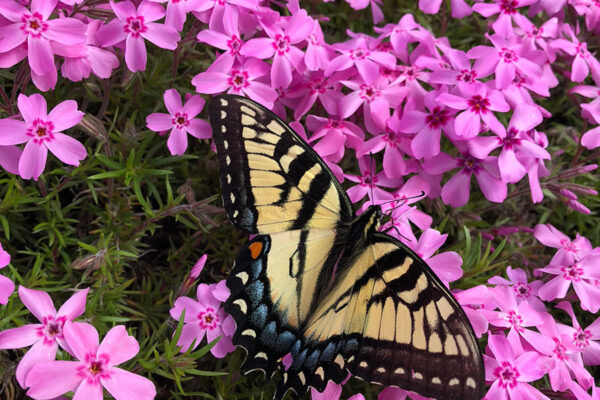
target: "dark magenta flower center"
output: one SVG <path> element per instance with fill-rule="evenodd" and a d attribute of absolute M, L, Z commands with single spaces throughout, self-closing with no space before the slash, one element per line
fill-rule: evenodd
<path fill-rule="evenodd" d="M 519 371 L 511 363 L 507 361 L 503 361 L 499 367 L 494 370 L 494 375 L 499 379 L 499 383 L 501 387 L 506 388 L 508 387 L 513 388 L 518 384 L 517 378 L 520 376 Z"/>
<path fill-rule="evenodd" d="M 449 118 L 448 111 L 446 110 L 442 110 L 439 106 L 435 106 L 431 114 L 427 115 L 426 122 L 430 128 L 439 128 L 447 123 Z"/>
<path fill-rule="evenodd" d="M 368 102 L 370 102 L 380 95 L 380 92 L 376 89 L 369 85 L 364 85 L 364 83 L 361 87 L 360 97 Z"/>
<path fill-rule="evenodd" d="M 27 15 L 23 15 L 21 18 L 23 25 L 19 28 L 26 34 L 36 38 L 40 37 L 42 33 L 48 29 L 48 25 L 43 19 L 42 15 L 37 12 Z"/>
<path fill-rule="evenodd" d="M 483 97 L 479 95 L 474 95 L 469 101 L 468 99 L 468 104 L 470 108 L 471 112 L 478 113 L 484 113 L 488 112 L 488 108 L 490 105 L 490 103 L 488 99 Z"/>
<path fill-rule="evenodd" d="M 236 35 L 233 35 L 230 40 L 227 41 L 227 45 L 231 54 L 235 55 L 239 54 L 240 49 L 242 45 L 241 39 Z"/>
<path fill-rule="evenodd" d="M 500 7 L 503 13 L 510 14 L 514 14 L 517 12 L 517 8 L 519 3 L 518 0 L 504 0 L 500 3 Z"/>
<path fill-rule="evenodd" d="M 457 77 L 457 81 L 461 81 L 469 84 L 474 83 L 477 75 L 476 71 L 471 70 L 463 69 Z"/>
<path fill-rule="evenodd" d="M 147 32 L 147 27 L 144 22 L 144 16 L 131 16 L 127 18 L 126 23 L 124 27 L 125 32 L 129 33 L 135 38 L 139 37 L 141 33 Z"/>
<path fill-rule="evenodd" d="M 370 54 L 368 50 L 361 48 L 357 48 L 359 49 L 351 50 L 350 53 L 350 58 L 356 60 L 362 60 L 364 59 Z"/>
<path fill-rule="evenodd" d="M 212 307 L 209 307 L 205 310 L 200 312 L 197 317 L 199 325 L 201 329 L 206 329 L 213 330 L 217 328 L 220 321 L 220 319 L 216 312 Z"/>
<path fill-rule="evenodd" d="M 589 345 L 589 339 L 592 337 L 592 333 L 586 330 L 582 330 L 581 327 L 578 327 L 578 331 L 573 334 L 573 341 L 576 347 L 580 349 L 583 349 Z"/>
<path fill-rule="evenodd" d="M 33 142 L 37 144 L 40 144 L 46 141 L 50 141 L 54 139 L 54 124 L 50 121 L 45 121 L 38 118 L 33 121 L 26 131 L 26 135 L 30 137 Z"/>
<path fill-rule="evenodd" d="M 499 51 L 499 56 L 502 58 L 505 63 L 512 63 L 518 61 L 518 57 L 514 51 L 510 49 L 506 48 L 502 48 L 500 52 Z"/>
<path fill-rule="evenodd" d="M 521 282 L 518 282 L 513 286 L 513 290 L 519 298 L 524 299 L 530 298 L 529 297 L 531 292 L 531 288 L 525 283 Z"/>
<path fill-rule="evenodd" d="M 566 281 L 567 280 L 578 282 L 582 279 L 583 272 L 583 268 L 582 268 L 577 264 L 573 264 L 573 265 L 560 268 L 563 273 L 563 277 Z"/>
<path fill-rule="evenodd" d="M 283 55 L 289 52 L 290 46 L 290 40 L 289 36 L 283 35 L 281 34 L 277 34 L 273 42 L 273 46 L 279 55 Z"/>
<path fill-rule="evenodd" d="M 172 124 L 176 127 L 180 129 L 184 127 L 185 127 L 189 126 L 189 122 L 187 114 L 183 113 L 177 112 L 172 119 Z"/>
<path fill-rule="evenodd" d="M 232 70 L 230 76 L 228 80 L 228 84 L 236 90 L 240 90 L 247 87 L 249 84 L 248 79 L 249 77 L 247 71 L 236 70 Z"/>

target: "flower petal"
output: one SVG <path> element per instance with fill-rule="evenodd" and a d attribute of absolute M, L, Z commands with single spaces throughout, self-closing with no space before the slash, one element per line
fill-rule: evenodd
<path fill-rule="evenodd" d="M 148 23 L 146 32 L 141 33 L 141 36 L 148 40 L 157 46 L 166 49 L 173 50 L 177 48 L 177 44 L 180 39 L 180 35 L 175 28 L 166 25 L 155 23 Z"/>
<path fill-rule="evenodd" d="M 103 47 L 111 46 L 124 41 L 128 37 L 128 33 L 124 30 L 124 23 L 117 19 L 113 19 L 108 23 L 100 27 L 97 32 L 97 36 L 99 44 Z"/>
<path fill-rule="evenodd" d="M 164 113 L 154 113 L 146 116 L 146 122 L 148 129 L 157 132 L 162 132 L 171 129 L 173 126 L 172 118 L 171 115 Z"/>
<path fill-rule="evenodd" d="M 205 104 L 205 100 L 199 95 L 192 95 L 187 101 L 183 107 L 183 112 L 187 114 L 188 118 L 191 119 L 197 116 L 202 110 Z"/>
<path fill-rule="evenodd" d="M 50 361 L 36 364 L 27 375 L 26 384 L 29 388 L 27 395 L 35 399 L 52 399 L 76 388 L 83 379 L 78 373 L 78 369 L 81 364 L 80 362 L 66 361 Z"/>
<path fill-rule="evenodd" d="M 46 142 L 46 145 L 51 152 L 64 163 L 71 165 L 78 166 L 80 161 L 86 158 L 87 154 L 85 146 L 75 139 L 62 133 L 54 133 L 54 139 Z"/>
<path fill-rule="evenodd" d="M 130 35 L 126 40 L 126 46 L 125 55 L 126 63 L 131 72 L 142 71 L 146 69 L 147 56 L 146 47 L 143 38 L 139 37 L 136 38 Z"/>
<path fill-rule="evenodd" d="M 72 45 L 86 42 L 86 36 L 85 36 L 87 27 L 84 23 L 77 19 L 73 18 L 57 18 L 48 21 L 48 30 L 42 34 L 47 38 L 66 45 Z"/>
<path fill-rule="evenodd" d="M 176 127 L 174 127 L 171 132 L 167 141 L 167 146 L 172 155 L 183 155 L 188 146 L 187 135 L 186 131 L 183 130 Z"/>
<path fill-rule="evenodd" d="M 190 125 L 186 127 L 186 131 L 191 135 L 199 139 L 209 139 L 212 135 L 212 130 L 210 125 L 207 121 L 199 119 L 193 119 L 189 121 Z"/>
<path fill-rule="evenodd" d="M 85 310 L 86 302 L 86 298 L 90 288 L 86 288 L 77 292 L 66 301 L 60 308 L 57 313 L 57 317 L 65 316 L 67 320 L 72 320 L 80 316 Z"/>
<path fill-rule="evenodd" d="M 98 347 L 97 354 L 106 354 L 109 356 L 109 360 L 108 364 L 112 366 L 118 365 L 134 357 L 139 351 L 139 346 L 137 340 L 127 332 L 124 325 L 117 325 L 108 331 L 103 340 Z"/>
<path fill-rule="evenodd" d="M 156 389 L 154 385 L 149 379 L 119 368 L 112 368 L 111 373 L 109 378 L 101 378 L 101 382 L 111 395 L 112 395 L 118 400 L 122 399 L 143 400 L 152 400 L 156 395 Z"/>
<path fill-rule="evenodd" d="M 44 340 L 40 340 L 32 346 L 22 358 L 17 367 L 15 376 L 21 387 L 25 388 L 26 383 L 29 386 L 27 379 L 29 373 L 34 366 L 40 363 L 54 361 L 58 347 L 58 344 L 54 341 L 47 344 Z"/>
<path fill-rule="evenodd" d="M 50 71 L 55 68 L 53 52 L 51 48 L 49 40 L 44 37 L 35 38 L 30 35 L 27 40 L 28 48 L 28 58 L 31 69 L 39 75 L 45 75 L 52 72 Z"/>
<path fill-rule="evenodd" d="M 98 332 L 96 330 L 92 325 L 85 323 L 66 321 L 63 327 L 63 333 L 66 341 L 76 358 L 83 361 L 89 353 L 96 354 L 99 342 Z"/>
<path fill-rule="evenodd" d="M 27 288 L 21 285 L 18 290 L 19 296 L 22 302 L 39 321 L 43 321 L 44 317 L 49 317 L 47 316 L 55 317 L 57 313 L 50 296 L 45 292 Z"/>
<path fill-rule="evenodd" d="M 0 275 L 0 304 L 4 305 L 8 303 L 8 299 L 12 294 L 14 291 L 15 286 L 13 281 L 7 277 L 2 275 Z"/>
<path fill-rule="evenodd" d="M 74 395 L 73 400 L 103 400 L 103 388 L 102 384 L 98 381 L 92 381 L 87 379 L 83 379 L 81 383 L 77 388 Z"/>
<path fill-rule="evenodd" d="M 37 333 L 42 326 L 41 324 L 31 324 L 5 330 L 0 332 L 0 349 L 13 349 L 27 347 L 33 344 L 41 338 Z"/>
<path fill-rule="evenodd" d="M 31 122 L 36 119 L 47 120 L 47 104 L 43 96 L 37 93 L 30 96 L 27 96 L 21 93 L 18 97 L 18 107 L 21 114 L 26 122 Z"/>
<path fill-rule="evenodd" d="M 30 140 L 26 145 L 19 161 L 19 174 L 24 179 L 32 179 L 37 180 L 43 171 L 45 167 L 48 151 L 47 147 L 41 144 L 37 144 Z"/>
<path fill-rule="evenodd" d="M 26 134 L 27 125 L 25 122 L 18 120 L 7 118 L 5 119 L 0 119 L 0 145 L 11 145 L 20 144 L 26 142 L 31 138 Z"/>
<path fill-rule="evenodd" d="M 165 105 L 170 114 L 173 115 L 178 112 L 181 112 L 183 108 L 181 97 L 178 92 L 174 89 L 167 89 L 164 94 L 163 97 Z"/>
<path fill-rule="evenodd" d="M 78 110 L 78 105 L 76 101 L 72 100 L 68 100 L 62 102 L 52 109 L 48 115 L 48 119 L 54 124 L 54 131 L 59 132 L 72 127 L 78 124 L 84 116 L 84 113 Z"/>

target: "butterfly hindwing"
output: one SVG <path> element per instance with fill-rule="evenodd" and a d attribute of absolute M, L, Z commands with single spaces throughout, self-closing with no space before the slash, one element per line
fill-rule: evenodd
<path fill-rule="evenodd" d="M 217 96 L 210 104 L 210 117 L 218 157 L 224 206 L 231 221 L 237 226 L 251 233 L 269 233 L 300 229 L 335 229 L 341 221 L 349 222 L 354 214 L 350 201 L 330 170 L 313 149 L 271 111 L 246 98 L 232 95 Z"/>

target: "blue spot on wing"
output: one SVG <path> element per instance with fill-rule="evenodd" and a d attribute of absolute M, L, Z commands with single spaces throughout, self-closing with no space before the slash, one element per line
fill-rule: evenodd
<path fill-rule="evenodd" d="M 267 306 L 265 304 L 261 304 L 252 314 L 251 316 L 251 320 L 252 324 L 259 328 L 262 328 L 266 321 L 268 310 Z"/>
<path fill-rule="evenodd" d="M 286 331 L 278 335 L 276 347 L 275 345 L 276 350 L 280 352 L 289 349 L 292 344 L 296 338 L 296 336 L 290 332 Z"/>
<path fill-rule="evenodd" d="M 251 301 L 253 307 L 257 307 L 262 300 L 263 295 L 264 291 L 264 284 L 259 281 L 255 281 L 246 287 L 246 291 Z"/>
<path fill-rule="evenodd" d="M 316 368 L 317 362 L 319 360 L 320 352 L 319 350 L 314 350 L 311 354 L 306 361 L 306 364 L 309 370 L 312 371 Z"/>
<path fill-rule="evenodd" d="M 261 259 L 257 259 L 251 266 L 251 274 L 252 280 L 257 280 L 263 268 L 263 260 Z"/>
<path fill-rule="evenodd" d="M 260 338 L 261 342 L 262 342 L 270 346 L 272 346 L 276 344 L 277 336 L 276 327 L 276 323 L 273 321 L 266 325 L 261 334 Z"/>

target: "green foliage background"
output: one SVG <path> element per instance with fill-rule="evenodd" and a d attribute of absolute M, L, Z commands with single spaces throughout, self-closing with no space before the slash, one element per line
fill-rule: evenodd
<path fill-rule="evenodd" d="M 162 94 L 172 86 L 182 93 L 193 93 L 190 78 L 206 69 L 214 58 L 213 50 L 194 41 L 197 31 L 207 28 L 189 17 L 178 50 L 170 52 L 150 46 L 148 70 L 132 75 L 123 64 L 108 81 L 91 78 L 77 84 L 61 78 L 55 90 L 44 94 L 51 108 L 65 99 L 75 99 L 86 116 L 81 124 L 68 132 L 86 145 L 89 155 L 78 168 L 66 167 L 50 155 L 45 172 L 36 183 L 0 171 L 0 242 L 13 257 L 10 266 L 0 271 L 20 285 L 49 292 L 58 307 L 77 289 L 91 287 L 83 320 L 94 325 L 103 336 L 115 324 L 124 324 L 140 343 L 140 354 L 123 367 L 151 378 L 158 388 L 158 398 L 271 399 L 274 386 L 258 373 L 241 376 L 238 370 L 244 355 L 241 349 L 221 361 L 207 354 L 208 347 L 180 355 L 172 337 L 178 323 L 169 317 L 169 311 L 188 273 L 200 255 L 208 253 L 208 262 L 198 281 L 210 283 L 224 279 L 245 237 L 229 224 L 221 206 L 216 160 L 208 141 L 191 140 L 186 156 L 172 157 L 166 148 L 166 139 L 145 128 L 145 117 L 152 112 L 164 112 Z M 527 181 L 509 187 L 509 198 L 502 204 L 490 204 L 474 188 L 468 205 L 454 210 L 438 200 L 420 202 L 420 207 L 434 218 L 434 227 L 449 235 L 444 251 L 456 250 L 464 259 L 465 277 L 453 287 L 465 288 L 485 283 L 490 276 L 503 273 L 507 265 L 531 270 L 546 265 L 552 253 L 525 232 L 485 241 L 480 235 L 504 226 L 534 227 L 538 223 L 551 223 L 572 237 L 578 232 L 599 245 L 600 227 L 597 196 L 587 196 L 581 201 L 593 211 L 589 216 L 571 211 L 556 194 L 556 188 L 570 182 L 599 188 L 597 174 L 591 173 L 569 178 L 570 169 L 598 160 L 599 152 L 584 151 L 574 139 L 587 129 L 579 114 L 578 99 L 568 93 L 567 79 L 563 79 L 550 98 L 538 101 L 555 116 L 541 128 L 549 135 L 552 158 L 547 164 L 553 174 L 543 180 L 546 197 L 542 204 L 531 204 Z M 488 22 L 477 15 L 461 20 L 451 19 L 445 7 L 439 16 L 427 16 L 419 12 L 414 1 L 385 1 L 386 22 L 397 22 L 407 11 L 438 37 L 447 36 L 454 47 L 465 50 L 484 42 Z M 330 19 L 322 24 L 328 43 L 347 40 L 346 29 L 373 34 L 369 9 L 356 14 L 346 3 L 323 3 L 316 1 L 302 3 L 312 16 L 323 15 Z M 17 112 L 15 97 L 20 93 L 31 94 L 37 91 L 28 79 L 28 65 L 23 62 L 10 70 L 0 70 L 2 119 Z M 12 399 L 25 397 L 14 378 L 14 370 L 24 350 L 0 351 L 0 398 Z M 34 322 L 15 292 L 7 306 L 0 307 L 0 330 Z M 375 399 L 378 388 L 353 380 L 345 389 L 346 393 L 361 391 L 367 399 Z M 350 153 L 341 165 L 348 172 L 357 171 L 356 161 Z M 581 312 L 580 319 L 584 327 L 594 316 Z M 557 65 L 566 72 L 570 65 Z M 550 388 L 547 381 L 539 387 Z M 188 295 L 195 296 L 195 286 Z M 68 357 L 63 351 L 58 358 Z"/>

